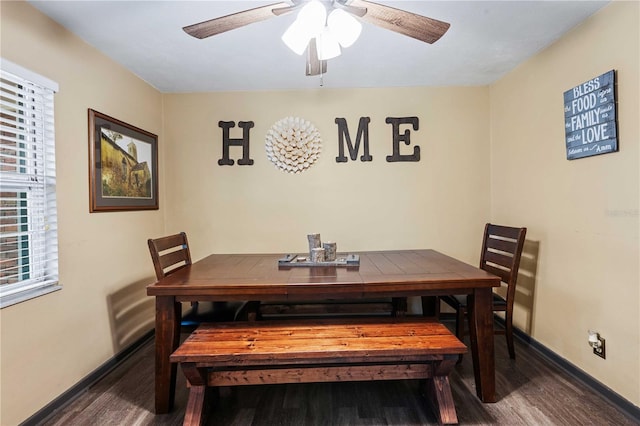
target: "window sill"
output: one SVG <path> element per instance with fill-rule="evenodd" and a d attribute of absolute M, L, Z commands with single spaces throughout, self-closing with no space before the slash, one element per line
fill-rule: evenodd
<path fill-rule="evenodd" d="M 62 286 L 56 284 L 44 287 L 37 288 L 21 292 L 8 296 L 2 297 L 0 300 L 0 310 L 5 308 L 28 300 L 48 294 L 62 289 Z"/>

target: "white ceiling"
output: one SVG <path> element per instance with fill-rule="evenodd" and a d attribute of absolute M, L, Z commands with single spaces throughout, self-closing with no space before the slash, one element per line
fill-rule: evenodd
<path fill-rule="evenodd" d="M 282 43 L 280 37 L 295 18 L 295 14 L 272 18 L 202 40 L 191 37 L 181 30 L 184 26 L 254 7 L 277 2 L 273 1 L 41 1 L 27 0 L 34 6 L 99 50 L 162 92 L 199 92 L 241 90 L 273 90 L 315 88 L 321 85 L 320 77 L 305 77 L 305 56 L 297 56 Z M 331 88 L 367 87 L 487 85 L 494 82 L 606 5 L 609 1 L 378 1 L 384 4 L 451 23 L 449 31 L 433 46 L 364 22 L 361 38 L 340 56 L 328 61 L 328 71 L 323 77 L 323 86 Z"/>

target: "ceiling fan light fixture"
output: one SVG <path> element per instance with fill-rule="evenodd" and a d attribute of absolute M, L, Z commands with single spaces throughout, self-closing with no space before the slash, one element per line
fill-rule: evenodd
<path fill-rule="evenodd" d="M 309 33 L 312 38 L 321 32 L 326 24 L 327 14 L 325 6 L 319 0 L 312 0 L 305 5 L 300 11 L 296 19 L 296 22 Z"/>
<path fill-rule="evenodd" d="M 360 36 L 362 29 L 362 24 L 350 14 L 341 9 L 334 9 L 328 16 L 327 24 L 330 30 L 335 36 L 341 46 L 345 48 L 350 47 Z"/>
<path fill-rule="evenodd" d="M 318 37 L 316 39 L 317 43 L 318 57 L 319 60 L 326 60 L 334 58 L 341 54 L 340 44 L 334 34 L 330 31 L 328 27 L 325 27 Z"/>
<path fill-rule="evenodd" d="M 282 36 L 281 38 L 284 43 L 288 47 L 294 52 L 299 55 L 303 54 L 312 36 L 297 19 L 289 27 Z"/>
<path fill-rule="evenodd" d="M 283 42 L 293 51 L 298 55 L 302 55 L 307 47 L 311 39 L 319 36 L 323 30 L 327 17 L 326 10 L 323 4 L 316 0 L 312 0 L 301 9 L 296 19 L 285 32 L 282 37 Z"/>

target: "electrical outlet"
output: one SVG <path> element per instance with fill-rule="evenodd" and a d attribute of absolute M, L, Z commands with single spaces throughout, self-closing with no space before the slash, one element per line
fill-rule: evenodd
<path fill-rule="evenodd" d="M 598 356 L 604 359 L 606 359 L 605 346 L 605 339 L 599 336 L 598 337 L 598 341 L 601 343 L 597 346 L 593 346 L 593 353 Z"/>
<path fill-rule="evenodd" d="M 598 332 L 592 330 L 588 330 L 588 341 L 589 345 L 593 348 L 593 353 L 601 358 L 606 359 L 605 350 L 605 339 L 601 337 Z"/>

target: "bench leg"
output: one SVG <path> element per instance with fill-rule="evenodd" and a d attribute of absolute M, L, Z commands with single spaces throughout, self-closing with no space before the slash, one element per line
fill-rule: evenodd
<path fill-rule="evenodd" d="M 181 366 L 185 376 L 189 384 L 189 396 L 184 416 L 183 426 L 200 426 L 204 423 L 205 396 L 209 393 L 206 384 L 206 373 L 205 369 L 198 368 L 195 363 L 182 363 Z"/>
<path fill-rule="evenodd" d="M 449 375 L 455 364 L 457 356 L 452 355 L 448 355 L 444 360 L 432 363 L 433 371 L 433 377 L 427 380 L 427 387 L 426 392 L 428 401 L 436 415 L 440 424 L 458 424 L 457 416 L 455 406 L 452 395 L 449 379 Z"/>
<path fill-rule="evenodd" d="M 458 420 L 452 395 L 448 376 L 436 376 L 427 380 L 427 397 L 432 409 L 438 418 L 439 424 L 458 424 Z"/>
<path fill-rule="evenodd" d="M 191 386 L 184 419 L 183 426 L 201 426 L 203 423 L 203 414 L 206 390 L 206 386 L 202 385 L 203 386 Z"/>

